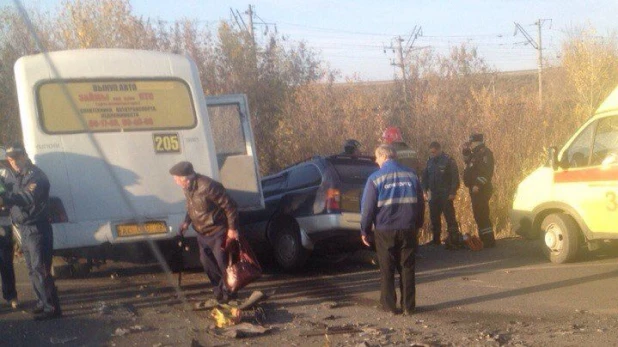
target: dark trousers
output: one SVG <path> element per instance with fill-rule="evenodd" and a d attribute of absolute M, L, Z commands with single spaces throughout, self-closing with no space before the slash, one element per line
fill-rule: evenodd
<path fill-rule="evenodd" d="M 441 217 L 443 213 L 447 223 L 447 230 L 450 234 L 459 232 L 459 228 L 455 212 L 453 201 L 448 199 L 448 196 L 433 194 L 429 203 L 430 217 L 432 226 L 433 238 L 433 243 L 441 243 L 441 232 L 442 228 Z"/>
<path fill-rule="evenodd" d="M 492 194 L 492 190 L 480 190 L 479 192 L 475 193 L 470 190 L 473 214 L 478 228 L 479 237 L 483 242 L 486 247 L 494 246 L 495 240 L 492 224 L 490 218 L 490 214 L 489 201 Z"/>
<path fill-rule="evenodd" d="M 2 294 L 4 300 L 9 301 L 17 298 L 14 267 L 13 262 L 13 256 L 14 254 L 12 238 L 12 228 L 9 226 L 0 226 L 0 274 L 2 285 Z"/>
<path fill-rule="evenodd" d="M 397 271 L 400 276 L 401 307 L 404 311 L 411 312 L 415 309 L 415 256 L 414 251 L 416 236 L 416 230 L 409 229 L 407 230 L 385 231 L 375 231 L 375 238 L 376 248 L 381 277 L 381 292 L 380 301 L 383 309 L 392 312 L 396 310 L 395 271 Z"/>
<path fill-rule="evenodd" d="M 200 260 L 206 274 L 214 288 L 213 289 L 215 296 L 220 299 L 229 294 L 224 282 L 224 278 L 223 277 L 227 267 L 227 255 L 223 248 L 225 244 L 227 230 L 222 230 L 209 235 L 202 235 L 198 234 L 197 237 L 200 253 Z"/>
<path fill-rule="evenodd" d="M 51 274 L 51 270 L 53 253 L 53 234 L 51 225 L 48 223 L 40 223 L 36 225 L 19 225 L 17 227 L 22 239 L 22 251 L 33 287 L 38 300 L 37 306 L 41 307 L 47 312 L 56 310 L 60 311 L 60 306 L 57 291 L 54 280 Z"/>

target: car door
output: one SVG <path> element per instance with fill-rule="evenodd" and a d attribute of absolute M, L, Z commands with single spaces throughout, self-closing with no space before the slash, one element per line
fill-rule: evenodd
<path fill-rule="evenodd" d="M 593 145 L 590 165 L 593 171 L 591 173 L 591 179 L 588 183 L 589 193 L 590 198 L 586 203 L 586 210 L 590 210 L 589 215 L 589 226 L 593 232 L 608 233 L 618 234 L 618 116 L 612 116 L 600 119 L 596 130 Z"/>
<path fill-rule="evenodd" d="M 251 127 L 247 100 L 244 94 L 232 95 L 210 96 L 206 99 L 211 130 L 214 141 L 221 182 L 241 209 L 264 209 L 264 202 L 254 140 Z"/>

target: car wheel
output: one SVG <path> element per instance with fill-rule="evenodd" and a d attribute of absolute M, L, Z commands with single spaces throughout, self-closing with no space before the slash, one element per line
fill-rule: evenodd
<path fill-rule="evenodd" d="M 569 215 L 561 213 L 555 213 L 549 215 L 544 219 L 541 227 L 543 232 L 543 248 L 544 252 L 551 262 L 560 264 L 572 261 L 576 257 L 580 247 L 579 246 L 580 242 L 579 238 L 580 234 L 580 229 L 576 222 Z"/>
<path fill-rule="evenodd" d="M 288 271 L 294 271 L 300 269 L 305 263 L 310 253 L 309 251 L 303 247 L 299 230 L 297 224 L 292 220 L 286 220 L 281 223 L 277 223 L 279 228 L 276 233 L 273 246 L 274 250 L 274 255 L 277 262 L 282 268 Z"/>

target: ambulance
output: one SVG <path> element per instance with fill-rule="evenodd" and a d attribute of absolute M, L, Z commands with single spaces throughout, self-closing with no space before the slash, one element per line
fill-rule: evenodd
<path fill-rule="evenodd" d="M 598 249 L 605 241 L 618 239 L 618 86 L 603 102 L 592 117 L 582 125 L 560 150 L 554 147 L 550 147 L 547 163 L 533 172 L 520 183 L 515 195 L 510 217 L 513 229 L 518 234 L 529 239 L 543 239 L 543 251 L 552 263 L 564 263 L 573 261 L 584 247 L 592 251 Z"/>

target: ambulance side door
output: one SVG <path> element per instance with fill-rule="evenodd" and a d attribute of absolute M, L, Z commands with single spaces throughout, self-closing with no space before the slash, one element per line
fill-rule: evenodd
<path fill-rule="evenodd" d="M 593 232 L 618 234 L 618 116 L 610 116 L 599 120 L 595 133 L 591 156 L 590 165 L 595 171 L 593 176 L 594 180 L 588 182 L 588 189 L 590 189 L 590 197 L 595 200 L 587 202 L 588 208 L 593 208 L 594 212 L 590 213 L 591 220 L 588 222 L 590 228 Z"/>

